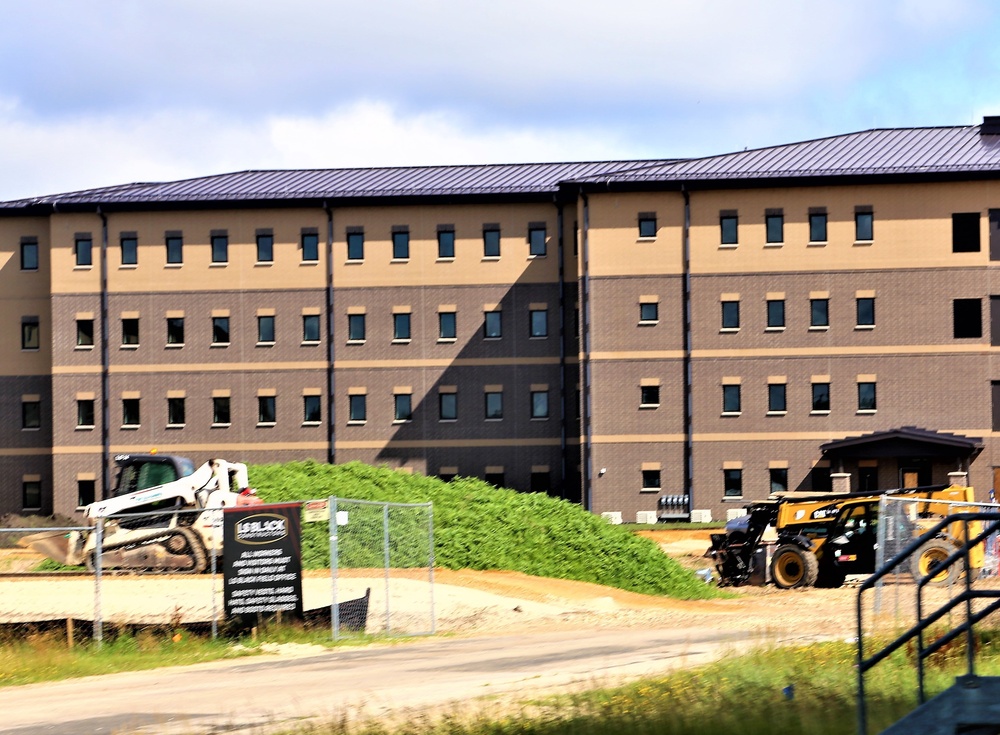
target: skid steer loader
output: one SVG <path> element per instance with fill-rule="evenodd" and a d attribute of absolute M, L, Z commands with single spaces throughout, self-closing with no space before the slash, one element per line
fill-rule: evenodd
<path fill-rule="evenodd" d="M 941 486 L 891 490 L 880 493 L 776 493 L 766 500 L 747 505 L 747 514 L 727 522 L 725 533 L 711 535 L 712 544 L 704 556 L 713 559 L 722 586 L 741 586 L 754 578 L 762 581 L 768 572 L 775 585 L 785 589 L 808 586 L 840 587 L 848 574 L 870 574 L 875 571 L 879 501 L 884 494 L 932 501 L 913 505 L 915 515 L 906 531 L 914 538 L 949 513 L 947 501 L 975 502 L 973 490 L 967 486 Z M 915 576 L 925 576 L 954 551 L 959 531 L 956 527 L 956 534 L 929 540 L 914 558 L 912 571 Z M 969 574 L 977 575 L 983 564 L 982 546 L 970 550 Z M 933 578 L 933 584 L 945 584 L 953 581 L 960 569 L 954 565 L 950 571 Z M 765 543 L 774 547 L 768 565 Z"/>
<path fill-rule="evenodd" d="M 213 458 L 197 468 L 190 459 L 172 454 L 119 454 L 115 459 L 119 469 L 111 497 L 87 505 L 82 511 L 89 522 L 104 524 L 101 539 L 101 568 L 200 573 L 208 567 L 211 555 L 220 555 L 222 547 L 222 508 L 262 503 L 249 484 L 246 465 Z M 43 532 L 24 537 L 19 543 L 66 565 L 86 565 L 88 569 L 94 569 L 98 539 L 96 531 Z"/>

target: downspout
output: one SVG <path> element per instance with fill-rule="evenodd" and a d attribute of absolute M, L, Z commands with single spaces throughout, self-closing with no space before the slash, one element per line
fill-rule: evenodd
<path fill-rule="evenodd" d="M 327 335 L 327 414 L 328 418 L 327 429 L 327 441 L 328 445 L 327 460 L 328 464 L 334 464 L 336 459 L 335 442 L 335 411 L 334 332 L 334 282 L 333 259 L 333 209 L 324 201 L 323 205 L 327 218 L 326 257 L 327 266 L 326 271 L 326 305 Z"/>
<path fill-rule="evenodd" d="M 683 452 L 684 474 L 683 493 L 687 500 L 687 510 L 689 520 L 693 507 L 693 439 L 692 392 L 693 388 L 692 365 L 691 289 L 691 276 L 690 261 L 691 255 L 690 232 L 691 213 L 690 208 L 690 193 L 682 183 L 681 190 L 684 201 L 684 211 L 682 241 L 682 292 L 683 366 L 683 422 L 684 444 Z"/>
<path fill-rule="evenodd" d="M 583 212 L 581 230 L 581 257 L 580 302 L 580 370 L 581 380 L 580 413 L 583 426 L 582 464 L 583 472 L 583 507 L 591 512 L 593 495 L 592 481 L 593 477 L 591 407 L 590 385 L 591 381 L 590 350 L 590 287 L 589 264 L 589 201 L 587 195 L 580 189 L 580 195 L 583 206 Z"/>
<path fill-rule="evenodd" d="M 102 414 L 101 429 L 102 451 L 101 500 L 110 496 L 110 415 L 109 338 L 108 249 L 108 219 L 98 205 L 97 213 L 102 223 L 100 261 L 100 329 L 101 351 L 101 408 Z"/>
<path fill-rule="evenodd" d="M 558 270 L 559 359 L 560 432 L 560 497 L 566 498 L 567 458 L 567 416 L 566 393 L 566 349 L 565 278 L 563 236 L 564 238 L 564 218 L 563 205 L 555 200 L 557 212 L 557 246 Z"/>

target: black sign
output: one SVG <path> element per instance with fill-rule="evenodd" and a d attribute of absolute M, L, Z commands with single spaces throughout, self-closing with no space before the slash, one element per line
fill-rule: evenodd
<path fill-rule="evenodd" d="M 301 506 L 298 502 L 244 507 L 225 508 L 223 517 L 224 535 L 223 571 L 224 579 L 224 603 L 227 617 L 236 617 L 281 614 L 301 618 L 303 610 L 301 576 Z"/>

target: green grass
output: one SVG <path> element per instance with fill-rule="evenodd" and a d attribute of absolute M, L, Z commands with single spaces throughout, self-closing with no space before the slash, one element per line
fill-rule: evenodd
<path fill-rule="evenodd" d="M 309 461 L 250 467 L 250 480 L 260 496 L 268 502 L 283 502 L 330 497 L 409 503 L 433 502 L 435 565 L 450 569 L 511 570 L 538 576 L 585 581 L 648 594 L 700 600 L 721 594 L 707 585 L 662 552 L 653 541 L 635 536 L 629 527 L 613 525 L 577 505 L 538 493 L 523 493 L 495 487 L 475 478 L 459 478 L 447 483 L 436 478 L 407 474 L 357 463 L 329 465 Z M 427 564 L 427 538 L 418 521 L 399 515 L 393 532 L 392 567 L 422 566 Z M 323 568 L 329 565 L 327 524 L 304 524 L 302 545 L 303 563 L 306 568 Z M 382 561 L 373 544 L 350 547 L 348 534 L 342 531 L 341 564 L 356 567 L 380 566 Z M 381 522 L 372 531 L 381 539 Z"/>

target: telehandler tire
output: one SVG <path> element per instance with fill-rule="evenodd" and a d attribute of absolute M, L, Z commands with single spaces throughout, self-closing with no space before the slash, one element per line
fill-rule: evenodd
<path fill-rule="evenodd" d="M 775 585 L 780 588 L 787 589 L 811 586 L 815 585 L 818 575 L 818 561 L 815 554 L 794 544 L 785 544 L 777 548 L 772 557 L 770 567 L 771 577 Z"/>
<path fill-rule="evenodd" d="M 911 569 L 914 579 L 918 581 L 929 574 L 955 551 L 956 547 L 946 541 L 939 539 L 933 539 L 922 546 L 912 560 Z M 944 586 L 952 584 L 958 579 L 963 567 L 959 562 L 931 578 L 929 584 L 937 586 Z"/>

